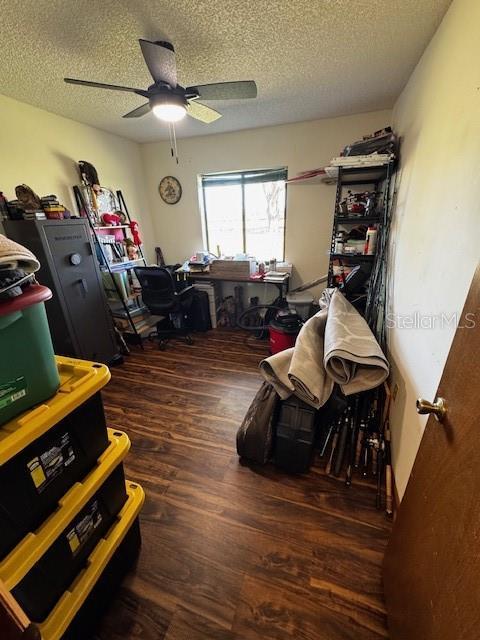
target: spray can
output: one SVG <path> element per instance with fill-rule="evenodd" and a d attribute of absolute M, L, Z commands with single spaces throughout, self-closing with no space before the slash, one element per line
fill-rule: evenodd
<path fill-rule="evenodd" d="M 335 240 L 335 245 L 334 250 L 336 254 L 343 254 L 344 250 L 344 245 L 345 241 L 344 236 L 344 232 L 342 231 L 336 235 Z"/>
<path fill-rule="evenodd" d="M 368 227 L 366 235 L 366 239 L 364 251 L 364 255 L 374 255 L 375 253 L 377 238 L 377 229 L 374 227 Z"/>

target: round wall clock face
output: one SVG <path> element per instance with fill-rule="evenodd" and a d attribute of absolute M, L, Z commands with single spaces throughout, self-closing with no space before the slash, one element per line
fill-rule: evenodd
<path fill-rule="evenodd" d="M 159 191 L 160 195 L 164 202 L 168 204 L 176 204 L 180 200 L 182 193 L 182 188 L 178 179 L 172 176 L 165 176 L 161 181 L 159 187 Z"/>

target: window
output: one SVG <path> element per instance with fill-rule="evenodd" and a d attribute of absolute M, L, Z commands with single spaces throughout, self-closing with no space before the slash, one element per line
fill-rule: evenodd
<path fill-rule="evenodd" d="M 216 254 L 219 246 L 223 255 L 235 255 L 243 253 L 254 256 L 260 260 L 276 259 L 284 261 L 284 246 L 287 168 L 210 174 L 200 176 L 199 186 L 201 203 L 203 211 L 203 225 L 205 245 L 209 252 Z"/>

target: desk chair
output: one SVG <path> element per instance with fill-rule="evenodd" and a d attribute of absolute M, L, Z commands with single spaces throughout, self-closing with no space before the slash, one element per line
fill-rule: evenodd
<path fill-rule="evenodd" d="M 186 321 L 193 297 L 194 287 L 189 286 L 177 291 L 175 280 L 170 268 L 160 266 L 156 267 L 136 267 L 134 270 L 142 289 L 142 300 L 152 314 L 166 316 L 165 318 L 157 323 L 157 331 L 151 334 L 149 338 L 157 338 L 159 342 L 159 349 L 165 350 L 169 339 L 176 337 L 183 337 L 186 343 L 190 345 L 194 343 L 189 334 Z"/>

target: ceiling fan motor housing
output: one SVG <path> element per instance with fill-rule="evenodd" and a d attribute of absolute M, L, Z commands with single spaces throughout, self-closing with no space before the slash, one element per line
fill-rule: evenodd
<path fill-rule="evenodd" d="M 188 103 L 187 102 L 184 91 L 180 92 L 170 88 L 171 87 L 155 87 L 153 95 L 149 96 L 150 105 L 153 109 L 154 106 L 167 104 L 180 106 L 186 109 Z"/>

